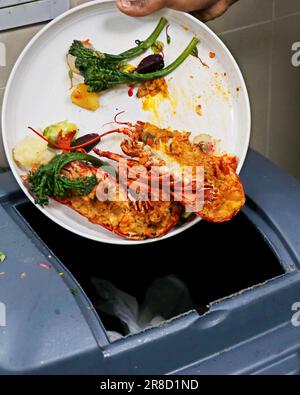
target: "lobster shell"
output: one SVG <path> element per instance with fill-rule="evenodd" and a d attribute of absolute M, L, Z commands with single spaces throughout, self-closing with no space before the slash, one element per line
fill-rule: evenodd
<path fill-rule="evenodd" d="M 85 217 L 92 223 L 99 225 L 108 230 L 124 238 L 134 240 L 141 240 L 160 237 L 166 234 L 179 222 L 182 212 L 182 206 L 175 202 L 151 202 L 151 208 L 147 211 L 138 211 L 135 205 L 128 199 L 118 183 L 106 172 L 78 162 L 73 162 L 63 170 L 68 177 L 73 178 L 85 176 L 93 174 L 97 175 L 99 182 L 105 180 L 107 184 L 112 184 L 116 185 L 118 199 L 113 201 L 100 201 L 97 195 L 97 186 L 88 196 L 79 196 L 75 194 L 71 196 L 63 198 L 55 198 L 59 202 L 66 205 Z"/>

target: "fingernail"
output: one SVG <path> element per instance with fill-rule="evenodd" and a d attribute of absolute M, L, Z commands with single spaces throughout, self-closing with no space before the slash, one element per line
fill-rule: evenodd
<path fill-rule="evenodd" d="M 131 1 L 125 0 L 121 0 L 121 3 L 122 7 L 127 8 L 131 7 L 132 3 L 131 5 Z"/>

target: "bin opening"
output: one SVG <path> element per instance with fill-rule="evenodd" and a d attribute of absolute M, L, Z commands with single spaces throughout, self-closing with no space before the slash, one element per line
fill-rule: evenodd
<path fill-rule="evenodd" d="M 68 231 L 57 225 L 40 212 L 36 207 L 29 202 L 17 204 L 16 209 L 49 249 L 71 272 L 80 284 L 94 306 L 98 297 L 94 286 L 90 279 L 94 277 L 107 280 L 123 291 L 137 298 L 139 305 L 143 302 L 146 290 L 155 279 L 170 275 L 174 275 L 184 282 L 188 288 L 194 302 L 194 307 L 200 315 L 207 311 L 207 305 L 212 302 L 266 281 L 284 273 L 283 269 L 274 253 L 253 224 L 242 212 L 229 222 L 220 224 L 213 224 L 202 221 L 181 234 L 165 240 L 143 245 L 119 246 L 101 243 L 85 239 Z M 101 312 L 99 314 L 106 330 L 119 332 L 125 334 L 124 329 L 119 320 Z"/>

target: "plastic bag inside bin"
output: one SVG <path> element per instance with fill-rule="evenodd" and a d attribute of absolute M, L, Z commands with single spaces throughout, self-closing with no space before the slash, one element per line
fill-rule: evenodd
<path fill-rule="evenodd" d="M 197 307 L 196 306 L 187 287 L 184 282 L 174 275 L 169 275 L 164 277 L 154 280 L 145 293 L 145 297 L 143 303 L 139 305 L 137 299 L 133 296 L 126 293 L 116 287 L 110 282 L 106 280 L 93 277 L 91 281 L 95 287 L 97 295 L 96 299 L 95 306 L 99 313 L 103 312 L 119 319 L 123 328 L 123 333 L 108 330 L 108 336 L 112 342 L 127 335 L 137 333 L 148 327 L 156 326 L 169 319 L 170 319 Z"/>

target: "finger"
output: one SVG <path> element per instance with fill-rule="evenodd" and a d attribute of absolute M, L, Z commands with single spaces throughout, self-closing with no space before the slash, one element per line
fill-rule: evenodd
<path fill-rule="evenodd" d="M 212 5 L 216 3 L 221 0 L 168 0 L 167 3 L 167 7 L 177 10 L 181 11 L 190 12 L 198 10 L 202 10 L 212 6 Z"/>
<path fill-rule="evenodd" d="M 204 22 L 207 22 L 216 18 L 224 14 L 230 6 L 232 4 L 236 2 L 238 0 L 224 0 L 218 2 L 212 6 L 205 9 L 197 12 L 195 13 L 198 18 Z"/>
<path fill-rule="evenodd" d="M 124 13 L 131 16 L 144 16 L 148 15 L 165 7 L 167 2 L 165 1 L 167 0 L 117 0 L 117 7 Z"/>

